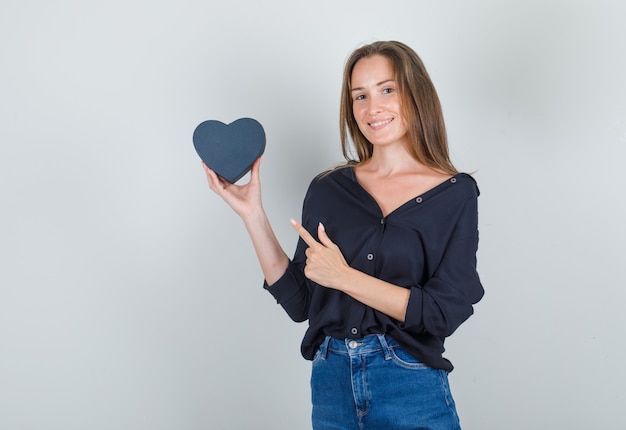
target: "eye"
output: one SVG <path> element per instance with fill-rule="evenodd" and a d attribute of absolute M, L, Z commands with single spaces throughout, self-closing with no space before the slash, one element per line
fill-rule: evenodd
<path fill-rule="evenodd" d="M 383 94 L 389 94 L 394 92 L 396 90 L 393 88 L 384 88 L 383 90 Z"/>
<path fill-rule="evenodd" d="M 363 100 L 365 99 L 365 95 L 361 94 L 357 95 L 356 95 L 354 99 L 356 101 Z"/>

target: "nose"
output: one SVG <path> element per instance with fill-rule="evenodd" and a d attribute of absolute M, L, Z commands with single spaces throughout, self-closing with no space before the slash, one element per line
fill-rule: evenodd
<path fill-rule="evenodd" d="M 373 96 L 368 99 L 369 103 L 368 108 L 369 113 L 372 115 L 376 114 L 382 111 L 380 100 L 376 97 Z"/>
<path fill-rule="evenodd" d="M 369 111 L 370 115 L 374 115 L 380 112 L 381 111 L 380 104 L 377 100 L 374 100 L 373 97 L 370 101 L 368 108 L 368 113 Z"/>

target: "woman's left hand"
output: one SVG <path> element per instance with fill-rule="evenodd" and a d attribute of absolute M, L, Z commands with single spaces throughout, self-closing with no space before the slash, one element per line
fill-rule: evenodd
<path fill-rule="evenodd" d="M 307 258 L 304 273 L 307 278 L 323 286 L 335 289 L 339 289 L 350 272 L 352 270 L 345 260 L 338 246 L 330 240 L 322 223 L 318 224 L 318 234 L 319 242 L 299 223 L 292 219 L 291 222 L 294 228 L 309 247 L 305 253 Z"/>
<path fill-rule="evenodd" d="M 401 322 L 405 321 L 407 307 L 411 291 L 410 289 L 394 285 L 354 269 L 347 264 L 338 246 L 330 240 L 322 224 L 318 225 L 318 241 L 300 224 L 292 218 L 291 223 L 302 239 L 309 247 L 305 252 L 307 258 L 304 273 L 306 277 L 322 286 L 342 291 L 360 302 L 394 318 Z"/>

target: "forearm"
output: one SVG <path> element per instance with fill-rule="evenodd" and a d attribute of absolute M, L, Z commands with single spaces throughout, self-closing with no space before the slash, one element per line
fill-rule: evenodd
<path fill-rule="evenodd" d="M 381 280 L 352 268 L 347 263 L 337 245 L 333 243 L 327 235 L 324 226 L 320 223 L 318 227 L 318 235 L 320 242 L 314 239 L 308 231 L 299 223 L 292 219 L 291 221 L 294 228 L 309 247 L 306 252 L 307 259 L 304 271 L 305 276 L 323 286 L 342 291 L 360 302 L 385 314 L 399 321 L 404 322 L 410 295 L 410 290 Z"/>
<path fill-rule="evenodd" d="M 254 213 L 247 215 L 243 220 L 251 239 L 260 265 L 266 281 L 270 285 L 276 282 L 285 272 L 289 263 L 289 259 L 284 251 L 275 235 L 267 217 L 262 207 Z"/>
<path fill-rule="evenodd" d="M 394 285 L 364 273 L 352 268 L 347 268 L 344 275 L 339 278 L 333 287 L 344 292 L 360 302 L 389 316 L 401 322 L 404 322 L 410 294 L 410 289 Z"/>

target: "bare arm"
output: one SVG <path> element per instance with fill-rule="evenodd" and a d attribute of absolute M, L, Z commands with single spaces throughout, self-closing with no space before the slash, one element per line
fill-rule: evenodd
<path fill-rule="evenodd" d="M 270 224 L 262 204 L 260 178 L 259 173 L 261 157 L 254 162 L 251 171 L 250 180 L 247 184 L 241 185 L 232 184 L 219 177 L 216 173 L 203 163 L 209 185 L 214 192 L 224 199 L 227 204 L 240 216 L 252 241 L 255 251 L 266 281 L 270 285 L 277 281 L 284 273 L 289 263 L 289 259 L 277 239 Z"/>
<path fill-rule="evenodd" d="M 324 226 L 320 223 L 318 227 L 318 235 L 320 242 L 316 241 L 303 226 L 292 219 L 292 224 L 301 237 L 309 246 L 306 252 L 307 259 L 304 272 L 306 277 L 323 286 L 342 291 L 360 302 L 385 314 L 399 321 L 404 322 L 410 294 L 410 290 L 381 280 L 352 268 L 346 262 L 338 246 L 332 242 L 325 232 Z"/>

